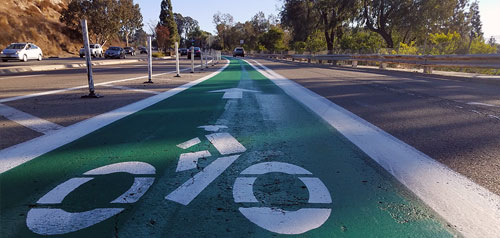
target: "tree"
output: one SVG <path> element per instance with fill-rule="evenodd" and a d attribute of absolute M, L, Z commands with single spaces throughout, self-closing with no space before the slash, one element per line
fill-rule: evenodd
<path fill-rule="evenodd" d="M 219 12 L 217 12 L 213 17 L 213 23 L 215 24 L 218 35 L 220 37 L 221 43 L 221 47 L 224 49 L 230 49 L 229 45 L 231 41 L 230 38 L 231 36 L 229 31 L 230 31 L 234 24 L 234 18 L 229 14 L 223 14 Z"/>
<path fill-rule="evenodd" d="M 157 43 L 159 48 L 165 50 L 170 47 L 171 39 L 171 35 L 168 27 L 158 24 L 155 31 L 156 33 L 156 37 Z"/>
<path fill-rule="evenodd" d="M 468 52 L 470 53 L 472 42 L 477 38 L 482 39 L 483 35 L 482 30 L 482 24 L 480 18 L 479 9 L 479 5 L 477 1 L 477 0 L 470 5 L 469 14 L 468 12 L 470 24 L 470 31 L 469 35 L 470 39 L 468 48 Z"/>
<path fill-rule="evenodd" d="M 119 4 L 121 23 L 121 31 L 124 37 L 126 42 L 126 46 L 129 46 L 129 37 L 134 34 L 137 30 L 142 29 L 143 25 L 143 18 L 140 9 L 139 4 L 134 4 L 132 0 L 119 0 Z"/>
<path fill-rule="evenodd" d="M 310 34 L 312 34 L 317 28 L 319 18 L 316 11 L 314 9 L 314 0 L 284 0 L 284 4 L 282 9 L 280 13 L 281 19 L 281 23 L 292 31 L 292 41 L 294 42 L 298 41 L 305 42 Z"/>
<path fill-rule="evenodd" d="M 165 49 L 173 46 L 175 41 L 179 42 L 179 37 L 177 29 L 177 26 L 174 17 L 174 13 L 173 15 L 171 0 L 162 0 L 161 4 L 160 17 L 159 25 L 160 25 L 167 28 L 169 32 L 169 36 L 168 40 L 166 39 L 165 38 L 166 42 Z"/>
<path fill-rule="evenodd" d="M 352 18 L 356 15 L 358 5 L 357 1 L 353 0 L 315 0 L 315 8 L 318 12 L 320 19 L 320 25 L 324 33 L 328 51 L 329 55 L 333 52 L 335 37 L 337 36 L 341 37 L 343 30 L 343 24 Z"/>
<path fill-rule="evenodd" d="M 67 9 L 63 10 L 61 14 L 60 21 L 75 31 L 80 31 L 81 27 L 80 22 L 81 19 L 88 19 L 88 24 L 89 36 L 92 42 L 104 45 L 112 38 L 115 37 L 120 30 L 122 26 L 121 14 L 117 0 L 71 0 Z"/>
<path fill-rule="evenodd" d="M 260 42 L 267 50 L 272 51 L 282 50 L 285 48 L 283 42 L 284 33 L 282 29 L 276 26 L 272 26 L 269 30 L 260 37 Z"/>

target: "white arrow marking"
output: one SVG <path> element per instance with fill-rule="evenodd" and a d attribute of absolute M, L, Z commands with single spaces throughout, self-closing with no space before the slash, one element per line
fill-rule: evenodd
<path fill-rule="evenodd" d="M 243 95 L 243 92 L 250 92 L 255 93 L 259 92 L 259 91 L 243 89 L 239 88 L 231 88 L 229 89 L 224 89 L 220 90 L 210 91 L 210 93 L 213 93 L 224 92 L 223 99 L 241 99 Z"/>

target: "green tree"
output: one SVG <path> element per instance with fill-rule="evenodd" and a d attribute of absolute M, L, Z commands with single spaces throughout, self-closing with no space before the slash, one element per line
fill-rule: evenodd
<path fill-rule="evenodd" d="M 280 13 L 281 19 L 281 23 L 286 27 L 291 30 L 292 34 L 292 42 L 296 42 L 298 41 L 305 42 L 312 33 L 316 31 L 319 21 L 319 17 L 317 12 L 314 7 L 315 5 L 313 0 L 284 0 L 284 4 L 282 9 Z"/>
<path fill-rule="evenodd" d="M 219 12 L 217 12 L 213 17 L 213 23 L 215 24 L 218 35 L 221 41 L 221 45 L 222 49 L 230 49 L 231 44 L 235 44 L 231 41 L 231 30 L 234 25 L 234 18 L 229 14 L 223 14 Z"/>
<path fill-rule="evenodd" d="M 60 21 L 75 31 L 79 32 L 81 28 L 80 21 L 82 19 L 88 19 L 88 28 L 90 40 L 95 43 L 105 45 L 111 38 L 115 37 L 122 27 L 123 22 L 121 18 L 120 9 L 117 0 L 71 0 L 67 9 L 63 10 L 61 14 Z"/>
<path fill-rule="evenodd" d="M 174 43 L 175 42 L 180 40 L 179 35 L 177 30 L 177 26 L 174 17 L 174 13 L 173 15 L 171 0 L 162 0 L 161 4 L 159 24 L 160 25 L 167 28 L 170 34 L 169 33 L 169 38 L 166 42 L 165 49 L 168 48 L 173 47 Z"/>
<path fill-rule="evenodd" d="M 143 18 L 140 9 L 139 4 L 134 4 L 132 0 L 119 0 L 118 5 L 119 3 L 121 26 L 121 32 L 124 37 L 126 42 L 126 46 L 129 46 L 129 40 L 130 36 L 143 27 L 143 22 L 142 24 Z"/>
<path fill-rule="evenodd" d="M 279 51 L 284 49 L 285 47 L 283 43 L 283 41 L 284 33 L 282 29 L 276 26 L 271 26 L 271 28 L 260 37 L 260 44 L 262 44 L 267 50 L 272 51 Z"/>
<path fill-rule="evenodd" d="M 305 49 L 309 51 L 312 55 L 312 53 L 316 53 L 322 50 L 324 50 L 326 45 L 327 45 L 324 32 L 320 31 L 322 30 L 317 30 L 317 31 L 310 35 L 307 39 L 305 43 Z"/>

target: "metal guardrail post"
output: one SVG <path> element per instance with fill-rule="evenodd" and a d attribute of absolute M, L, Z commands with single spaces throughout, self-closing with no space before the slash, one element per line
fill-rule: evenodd
<path fill-rule="evenodd" d="M 177 42 L 175 42 L 176 59 L 176 76 L 174 77 L 180 77 L 180 68 L 179 51 L 179 43 Z"/>
<path fill-rule="evenodd" d="M 152 78 L 152 37 L 150 36 L 149 35 L 147 40 L 148 50 L 148 81 L 147 81 L 143 83 L 147 83 L 152 84 L 153 83 Z"/>
<path fill-rule="evenodd" d="M 93 79 L 92 64 L 91 59 L 91 55 L 89 43 L 88 30 L 87 21 L 86 19 L 82 19 L 81 21 L 83 37 L 85 54 L 86 61 L 87 71 L 89 90 L 89 94 L 87 95 L 82 96 L 81 98 L 99 98 L 103 96 L 101 96 L 95 93 L 95 89 Z"/>
<path fill-rule="evenodd" d="M 357 68 L 358 62 L 357 60 L 353 60 L 352 63 L 352 68 Z"/>

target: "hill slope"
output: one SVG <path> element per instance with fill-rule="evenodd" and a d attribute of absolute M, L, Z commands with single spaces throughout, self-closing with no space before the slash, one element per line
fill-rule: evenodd
<path fill-rule="evenodd" d="M 4 49 L 8 45 L 13 42 L 32 42 L 41 47 L 46 56 L 62 56 L 77 53 L 81 44 L 81 40 L 72 38 L 67 34 L 67 29 L 65 25 L 59 22 L 60 12 L 67 7 L 69 0 L 2 0 L 0 7 L 0 29 L 2 29 L 0 40 L 0 48 Z"/>

